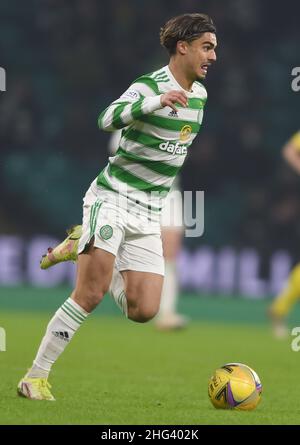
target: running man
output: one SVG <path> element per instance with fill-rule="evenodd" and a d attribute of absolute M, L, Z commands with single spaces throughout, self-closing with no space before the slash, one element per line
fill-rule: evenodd
<path fill-rule="evenodd" d="M 172 185 L 172 188 L 167 196 L 162 210 L 160 219 L 165 269 L 164 279 L 159 310 L 154 320 L 155 325 L 158 330 L 166 331 L 182 329 L 187 325 L 188 321 L 187 317 L 178 313 L 179 282 L 176 266 L 177 257 L 180 251 L 182 238 L 184 233 L 182 207 L 182 197 L 179 186 L 179 174 Z M 53 248 L 49 247 L 47 253 L 42 256 L 40 263 L 41 269 L 47 269 L 62 262 L 71 261 L 77 261 L 78 257 L 78 246 L 82 231 L 82 225 L 75 225 L 67 231 L 68 235 L 66 239 Z M 122 132 L 120 129 L 113 132 L 108 144 L 108 150 L 111 155 L 115 155 L 120 143 Z"/>
<path fill-rule="evenodd" d="M 142 323 L 153 318 L 159 309 L 164 272 L 164 264 L 160 228 L 160 212 L 167 194 L 183 163 L 190 146 L 201 127 L 204 106 L 207 99 L 206 89 L 201 82 L 206 76 L 209 67 L 216 59 L 216 29 L 211 19 L 202 13 L 179 15 L 169 20 L 160 31 L 160 42 L 167 50 L 170 57 L 169 64 L 160 69 L 135 80 L 127 90 L 101 113 L 98 120 L 99 129 L 109 131 L 124 128 L 118 150 L 91 185 L 84 198 L 82 232 L 79 242 L 76 285 L 71 295 L 57 311 L 49 323 L 32 366 L 18 384 L 18 393 L 30 399 L 54 401 L 48 378 L 51 368 L 81 325 L 100 302 L 108 290 L 127 318 Z"/>

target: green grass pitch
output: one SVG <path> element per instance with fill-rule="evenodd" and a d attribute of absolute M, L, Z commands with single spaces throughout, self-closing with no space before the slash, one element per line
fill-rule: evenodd
<path fill-rule="evenodd" d="M 155 331 L 153 324 L 136 324 L 123 318 L 109 301 L 102 305 L 81 328 L 54 367 L 50 380 L 57 402 L 38 402 L 20 398 L 16 394 L 16 384 L 31 363 L 47 324 L 55 309 L 67 296 L 66 289 L 52 290 L 42 290 L 21 288 L 0 290 L 0 326 L 5 327 L 7 338 L 7 351 L 0 353 L 0 424 L 153 424 L 300 424 L 300 417 L 298 393 L 300 369 L 300 354 L 291 350 L 291 338 L 283 341 L 273 340 L 267 323 L 263 323 L 265 304 L 257 301 L 186 297 L 182 298 L 182 307 L 193 316 L 188 330 L 165 333 Z M 245 363 L 254 368 L 260 376 L 263 386 L 262 402 L 254 412 L 222 411 L 214 409 L 207 396 L 207 381 L 214 369 L 220 365 L 232 361 Z"/>

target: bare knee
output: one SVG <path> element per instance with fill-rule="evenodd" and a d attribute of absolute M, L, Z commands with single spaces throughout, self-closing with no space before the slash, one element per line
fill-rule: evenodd
<path fill-rule="evenodd" d="M 77 288 L 73 291 L 71 298 L 72 297 L 75 302 L 88 312 L 91 312 L 102 300 L 104 296 L 108 289 L 104 288 L 100 289 L 87 288 L 83 289 Z"/>
<path fill-rule="evenodd" d="M 161 290 L 164 278 L 156 274 L 152 274 L 132 271 L 127 271 L 127 276 L 128 280 L 125 292 L 127 301 L 127 310 L 128 318 L 137 322 L 144 323 L 154 318 L 159 309 L 160 303 Z"/>
<path fill-rule="evenodd" d="M 128 318 L 132 320 L 140 323 L 144 323 L 149 321 L 154 318 L 158 311 L 158 307 L 149 304 L 149 305 L 144 304 L 130 305 L 129 303 L 128 308 Z"/>

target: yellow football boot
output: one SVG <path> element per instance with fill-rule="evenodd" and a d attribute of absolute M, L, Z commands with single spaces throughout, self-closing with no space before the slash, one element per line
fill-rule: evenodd
<path fill-rule="evenodd" d="M 47 378 L 30 378 L 26 376 L 19 382 L 17 390 L 18 394 L 23 397 L 34 400 L 39 400 L 56 401 L 50 391 L 51 386 L 47 380 Z"/>
<path fill-rule="evenodd" d="M 68 235 L 66 239 L 54 248 L 49 247 L 47 254 L 43 255 L 40 261 L 40 265 L 41 269 L 47 269 L 52 266 L 61 262 L 70 261 L 77 261 L 77 253 L 79 240 L 81 236 L 82 232 L 82 225 L 76 225 L 67 230 Z"/>

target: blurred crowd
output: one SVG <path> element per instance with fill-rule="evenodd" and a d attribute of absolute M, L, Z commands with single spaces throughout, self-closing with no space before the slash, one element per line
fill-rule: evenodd
<path fill-rule="evenodd" d="M 291 69 L 299 64 L 298 56 L 300 4 L 289 0 L 283 6 L 269 0 L 202 0 L 176 0 L 170 1 L 113 0 L 106 2 L 95 0 L 32 0 L 22 3 L 12 0 L 0 5 L 0 47 L 1 65 L 7 70 L 7 92 L 1 93 L 0 106 L 0 232 L 25 234 L 46 233 L 60 234 L 65 226 L 81 218 L 81 200 L 89 184 L 106 162 L 108 135 L 97 130 L 97 116 L 111 101 L 119 96 L 134 79 L 167 63 L 167 55 L 159 45 L 159 29 L 169 17 L 186 12 L 206 12 L 214 19 L 218 30 L 217 64 L 210 68 L 206 84 L 209 96 L 201 134 L 197 137 L 182 173 L 182 183 L 185 190 L 205 190 L 205 235 L 197 242 L 215 245 L 252 246 L 266 252 L 279 248 L 287 249 L 297 254 L 300 243 L 300 179 L 285 165 L 280 152 L 282 145 L 299 127 L 299 94 L 291 90 Z"/>

